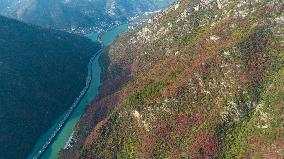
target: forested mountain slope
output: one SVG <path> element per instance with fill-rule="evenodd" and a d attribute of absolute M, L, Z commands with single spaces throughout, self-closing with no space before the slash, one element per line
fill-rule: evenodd
<path fill-rule="evenodd" d="M 119 24 L 127 22 L 129 18 L 144 13 L 144 12 L 155 11 L 163 8 L 170 4 L 173 0 L 102 0 L 10 0 L 8 1 L 0 1 L 0 13 L 4 15 L 9 17 L 14 18 L 33 24 L 39 25 L 45 27 L 53 28 L 78 33 L 84 33 L 94 31 L 99 31 L 102 29 L 108 29 L 113 26 Z"/>
<path fill-rule="evenodd" d="M 26 24 L 0 16 L 0 159 L 21 159 L 26 157 L 31 151 L 40 136 L 47 131 L 55 120 L 65 111 L 69 108 L 80 92 L 85 86 L 87 74 L 87 68 L 90 58 L 94 54 L 100 49 L 100 45 L 85 38 L 67 33 L 51 30 L 44 29 Z"/>
<path fill-rule="evenodd" d="M 77 142 L 72 149 L 63 151 L 61 158 L 121 158 L 237 158 L 284 158 L 284 38 L 284 5 L 282 0 L 253 0 L 249 1 L 241 0 L 232 1 L 224 0 L 181 0 L 170 8 L 152 17 L 144 27 L 139 30 L 129 32 L 117 40 L 103 55 L 100 62 L 108 69 L 104 74 L 103 83 L 99 96 L 88 109 L 78 125 L 75 135 Z"/>

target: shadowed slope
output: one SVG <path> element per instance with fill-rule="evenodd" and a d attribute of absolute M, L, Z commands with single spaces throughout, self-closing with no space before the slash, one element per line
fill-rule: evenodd
<path fill-rule="evenodd" d="M 51 126 L 53 121 L 59 117 L 73 102 L 85 85 L 87 73 L 87 66 L 92 55 L 100 49 L 100 44 L 92 42 L 86 38 L 58 31 L 44 29 L 29 25 L 24 24 L 20 22 L 2 17 L 0 17 L 0 112 L 0 159 L 14 159 L 26 157 L 40 136 Z"/>

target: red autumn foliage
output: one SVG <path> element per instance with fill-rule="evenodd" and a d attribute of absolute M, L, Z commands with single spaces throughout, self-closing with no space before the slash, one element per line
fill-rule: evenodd
<path fill-rule="evenodd" d="M 185 135 L 187 134 L 187 130 L 192 127 L 192 126 L 200 123 L 202 119 L 202 116 L 198 114 L 195 115 L 191 117 L 187 116 L 189 115 L 183 114 L 182 113 L 180 114 L 175 115 L 174 120 L 174 130 L 180 133 L 180 135 Z"/>
<path fill-rule="evenodd" d="M 139 65 L 138 61 L 136 61 L 131 64 L 130 71 L 134 73 L 138 71 L 139 67 Z"/>
<path fill-rule="evenodd" d="M 170 59 L 170 64 L 172 68 L 175 68 L 178 62 L 178 60 L 179 59 L 175 58 L 171 60 Z"/>
<path fill-rule="evenodd" d="M 175 117 L 174 121 L 175 123 L 175 127 L 176 131 L 180 132 L 181 135 L 186 135 L 186 133 L 188 129 L 188 128 L 192 126 L 192 122 L 191 124 L 190 119 L 187 115 L 183 114 L 177 114 Z"/>
<path fill-rule="evenodd" d="M 143 136 L 143 140 L 146 145 L 142 147 L 141 147 L 140 151 L 141 155 L 145 158 L 149 158 L 151 151 L 154 151 L 156 147 L 157 136 L 156 138 L 156 136 L 151 134 L 148 134 Z"/>
<path fill-rule="evenodd" d="M 284 45 L 280 44 L 277 44 L 275 48 L 277 51 L 282 51 L 284 49 Z"/>
<path fill-rule="evenodd" d="M 150 135 L 152 134 L 148 135 L 145 135 L 143 139 L 145 142 L 146 143 L 147 143 L 148 148 L 150 148 L 151 149 L 155 147 L 155 142 L 156 144 L 157 139 L 155 135 Z"/>
<path fill-rule="evenodd" d="M 156 126 L 157 125 L 156 131 L 157 129 L 157 134 L 156 134 L 158 138 L 162 140 L 166 140 L 170 135 L 172 131 L 172 127 L 170 121 L 167 119 L 158 119 Z"/>
<path fill-rule="evenodd" d="M 181 92 L 181 89 L 185 89 L 187 87 L 183 86 L 185 87 L 182 87 L 178 84 L 176 83 L 174 83 L 169 86 L 162 92 L 163 96 L 169 97 L 173 97 L 178 95 L 178 92 Z"/>
<path fill-rule="evenodd" d="M 218 149 L 218 143 L 214 138 L 214 132 L 208 132 L 206 133 L 200 133 L 196 140 L 195 140 L 196 142 L 194 143 L 189 151 L 189 153 L 193 155 L 194 158 L 202 158 L 209 159 L 214 158 Z"/>

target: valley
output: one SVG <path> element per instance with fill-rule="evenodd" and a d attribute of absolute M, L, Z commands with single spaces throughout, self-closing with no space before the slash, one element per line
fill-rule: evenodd
<path fill-rule="evenodd" d="M 128 22 L 133 17 L 138 16 L 146 12 L 154 11 L 160 9 L 165 8 L 174 1 L 172 0 L 140 0 L 138 1 L 126 0 L 60 0 L 2 0 L 0 3 L 0 13 L 2 15 L 29 23 L 48 28 L 57 29 L 83 35 L 93 32 L 103 32 L 112 28 Z"/>
<path fill-rule="evenodd" d="M 73 104 L 71 108 L 65 113 L 54 123 L 52 128 L 38 140 L 38 142 L 34 148 L 33 153 L 31 153 L 27 159 L 35 159 L 39 158 L 46 159 L 51 159 L 56 158 L 61 149 L 67 148 L 66 145 L 68 141 L 72 139 L 72 133 L 77 122 L 87 106 L 90 104 L 97 94 L 100 84 L 101 77 L 100 76 L 101 70 L 99 62 L 100 51 L 98 51 L 91 60 L 89 64 L 89 75 L 87 79 L 86 87 L 84 89 L 81 94 Z M 121 34 L 127 30 L 128 26 L 129 25 L 125 24 L 114 28 L 109 31 L 102 34 L 95 33 L 91 33 L 85 36 L 96 42 L 99 35 L 100 39 L 103 46 L 108 46 Z"/>
<path fill-rule="evenodd" d="M 177 0 L 19 0 L 0 0 L 0 13 L 8 17 L 0 17 L 0 159 L 137 159 L 190 159 L 284 159 L 284 2 L 280 0 Z"/>
<path fill-rule="evenodd" d="M 104 46 L 110 45 L 117 36 L 123 32 L 129 27 L 127 23 L 132 17 L 136 17 L 146 12 L 153 11 L 166 7 L 173 0 L 166 0 L 162 2 L 158 0 L 128 1 L 129 3 L 119 0 L 98 1 L 76 0 L 69 1 L 45 0 L 5 0 L 0 2 L 0 14 L 17 20 L 10 20 L 16 23 L 22 23 L 24 29 L 20 29 L 13 26 L 9 28 L 6 21 L 0 18 L 0 41 L 2 52 L 0 52 L 0 73 L 4 72 L 0 78 L 5 86 L 0 88 L 0 100 L 2 104 L 0 108 L 1 129 L 0 134 L 0 158 L 9 159 L 13 159 L 22 158 L 29 153 L 28 158 L 36 158 L 44 153 L 43 158 L 54 158 L 63 147 L 70 136 L 75 125 L 87 106 L 92 102 L 98 91 L 101 70 L 98 63 L 100 57 L 96 56 L 89 64 L 89 74 L 93 74 L 91 82 L 84 82 L 85 78 L 91 79 L 87 74 L 87 67 L 82 67 L 83 63 L 88 61 L 93 54 L 97 54 L 100 47 L 97 42 L 90 43 L 83 35 L 94 41 L 98 39 Z M 18 61 L 16 65 L 10 68 L 11 63 L 7 66 L 6 58 L 11 55 L 5 55 L 9 50 L 15 58 L 9 61 Z M 28 68 L 32 72 L 25 75 L 25 71 L 20 72 L 18 67 Z M 12 34 L 11 39 L 4 34 L 5 31 Z M 10 51 L 14 40 L 15 50 Z M 66 61 L 61 57 L 66 54 Z M 23 63 L 20 58 L 26 58 Z M 55 71 L 54 77 L 50 72 Z M 24 90 L 30 93 L 23 94 Z M 75 41 L 67 41 L 73 38 Z M 21 49 L 25 55 L 21 55 Z M 33 59 L 29 63 L 27 59 Z M 11 148 L 18 144 L 17 148 Z M 33 88 L 31 81 L 35 84 Z M 84 40 L 88 41 L 83 45 Z M 7 141 L 9 144 L 2 144 Z M 76 50 L 78 54 L 74 56 Z M 48 39 L 52 34 L 52 38 Z M 62 45 L 65 41 L 66 45 Z M 64 33 L 69 32 L 74 34 Z"/>

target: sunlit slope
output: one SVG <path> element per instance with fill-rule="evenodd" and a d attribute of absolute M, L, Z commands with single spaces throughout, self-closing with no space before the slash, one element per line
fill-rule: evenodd
<path fill-rule="evenodd" d="M 104 75 L 104 83 L 101 88 L 100 97 L 88 110 L 78 126 L 77 136 L 81 145 L 70 151 L 77 155 L 76 158 L 229 158 L 283 158 L 284 130 L 283 126 L 284 86 L 283 19 L 283 2 L 276 0 L 240 1 L 182 0 L 169 9 L 152 17 L 145 26 L 136 31 L 130 32 L 117 40 L 104 55 L 102 61 L 107 70 Z M 97 112 L 104 109 L 108 109 L 109 115 L 105 117 L 98 116 Z"/>

